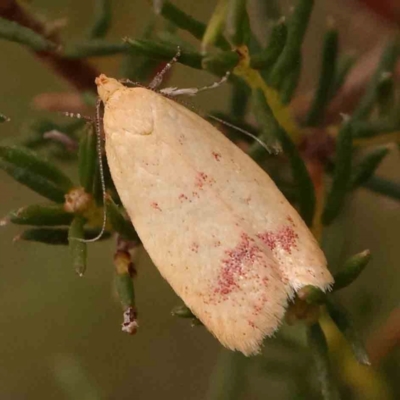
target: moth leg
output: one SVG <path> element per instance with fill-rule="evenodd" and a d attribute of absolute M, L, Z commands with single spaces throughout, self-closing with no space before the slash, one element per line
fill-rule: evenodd
<path fill-rule="evenodd" d="M 180 58 L 181 52 L 179 45 L 177 48 L 177 52 L 170 62 L 166 64 L 166 66 L 158 73 L 156 75 L 150 83 L 148 87 L 150 89 L 156 89 L 162 82 L 164 76 L 172 67 L 178 60 L 179 56 Z"/>
<path fill-rule="evenodd" d="M 160 92 L 161 93 L 165 95 L 172 96 L 186 95 L 193 96 L 200 92 L 207 90 L 214 89 L 226 82 L 230 74 L 229 70 L 219 81 L 213 83 L 213 84 L 200 88 L 191 88 L 179 89 L 174 87 L 161 89 Z"/>

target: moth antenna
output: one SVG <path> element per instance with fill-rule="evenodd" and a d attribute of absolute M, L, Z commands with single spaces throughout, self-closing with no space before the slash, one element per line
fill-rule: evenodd
<path fill-rule="evenodd" d="M 101 100 L 99 96 L 96 103 L 96 109 L 95 128 L 97 140 L 97 151 L 99 166 L 99 170 L 103 202 L 103 219 L 102 226 L 101 230 L 97 236 L 91 239 L 74 238 L 81 242 L 88 243 L 95 242 L 101 238 L 105 231 L 107 219 L 106 202 L 107 198 L 104 171 L 102 156 L 101 128 L 100 122 L 101 120 L 100 110 L 101 108 Z"/>
<path fill-rule="evenodd" d="M 165 88 L 160 90 L 160 93 L 167 96 L 171 96 L 186 95 L 193 96 L 202 91 L 214 89 L 225 83 L 229 79 L 230 73 L 228 70 L 225 75 L 218 81 L 210 85 L 200 88 L 187 88 L 183 89 L 171 88 Z M 279 145 L 275 146 L 269 146 L 260 139 L 260 138 L 245 130 L 216 117 L 212 115 L 207 115 L 211 118 L 221 123 L 246 135 L 254 140 L 260 144 L 268 153 L 273 154 L 277 154 L 282 151 Z"/>
<path fill-rule="evenodd" d="M 142 86 L 139 82 L 135 82 L 129 79 L 126 78 L 120 79 L 117 81 L 123 84 L 128 85 L 128 84 L 133 86 L 136 87 L 147 87 L 143 85 Z"/>
<path fill-rule="evenodd" d="M 61 114 L 67 117 L 72 118 L 83 119 L 89 122 L 93 122 L 93 118 L 89 116 L 82 115 L 81 113 L 63 112 L 61 112 Z"/>
<path fill-rule="evenodd" d="M 148 87 L 150 89 L 156 89 L 162 82 L 164 76 L 172 67 L 178 60 L 181 54 L 181 51 L 180 46 L 177 46 L 177 52 L 170 62 L 168 62 L 162 70 L 153 78 Z"/>
<path fill-rule="evenodd" d="M 178 89 L 173 87 L 169 88 L 165 88 L 160 90 L 160 93 L 169 96 L 173 96 L 186 95 L 193 96 L 200 92 L 217 88 L 218 87 L 226 82 L 230 75 L 230 74 L 229 70 L 219 81 L 213 83 L 213 84 L 199 88 L 192 88 Z"/>
<path fill-rule="evenodd" d="M 263 147 L 268 153 L 273 154 L 277 154 L 282 151 L 282 150 L 279 145 L 275 146 L 269 146 L 257 136 L 241 128 L 221 119 L 210 114 L 207 116 L 227 126 L 240 132 L 253 139 Z"/>

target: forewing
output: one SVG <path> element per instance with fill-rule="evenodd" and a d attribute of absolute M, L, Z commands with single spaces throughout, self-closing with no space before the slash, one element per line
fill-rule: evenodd
<path fill-rule="evenodd" d="M 333 279 L 326 266 L 326 259 L 310 231 L 296 211 L 289 203 L 270 178 L 254 161 L 206 121 L 187 109 L 169 100 L 158 96 L 157 100 L 162 103 L 169 103 L 170 107 L 165 106 L 157 108 L 157 121 L 163 121 L 162 124 L 155 123 L 156 130 L 175 133 L 163 136 L 163 141 L 183 157 L 189 160 L 197 174 L 195 180 L 204 187 L 212 187 L 218 197 L 229 205 L 238 218 L 250 226 L 252 234 L 260 239 L 273 254 L 285 279 L 295 291 L 306 285 L 313 285 L 325 290 L 333 283 Z"/>
<path fill-rule="evenodd" d="M 129 92 L 113 97 L 106 107 L 104 119 L 107 157 L 113 179 L 122 201 L 147 251 L 157 267 L 176 292 L 215 336 L 227 347 L 251 354 L 258 351 L 264 336 L 272 334 L 282 319 L 290 290 L 270 249 L 255 235 L 250 211 L 243 215 L 236 205 L 242 199 L 227 198 L 224 190 L 220 190 L 220 185 L 232 184 L 231 177 L 239 173 L 231 164 L 216 161 L 213 151 L 224 157 L 235 157 L 235 153 L 216 140 L 219 132 L 205 141 L 201 131 L 196 132 L 196 120 L 201 120 L 198 116 L 182 115 L 179 106 L 148 90 L 148 99 L 143 91 L 138 97 Z M 153 126 L 153 130 L 143 135 L 138 134 L 137 125 L 132 131 L 122 122 L 123 128 L 117 127 L 119 102 L 122 108 L 130 108 L 133 114 L 140 112 L 143 127 Z M 201 158 L 208 152 L 212 157 Z"/>

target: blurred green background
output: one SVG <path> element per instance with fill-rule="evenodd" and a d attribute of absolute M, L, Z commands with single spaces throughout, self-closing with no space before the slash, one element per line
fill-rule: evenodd
<path fill-rule="evenodd" d="M 67 248 L 27 243 L 12 243 L 12 239 L 20 230 L 16 225 L 0 228 L 0 399 L 7 399 L 194 399 L 206 399 L 210 377 L 215 375 L 216 360 L 221 360 L 221 347 L 203 327 L 190 328 L 189 321 L 174 319 L 170 312 L 180 301 L 142 251 L 138 256 L 138 277 L 136 284 L 140 329 L 136 336 L 130 337 L 120 332 L 122 312 L 113 292 L 113 241 L 92 244 L 89 248 L 89 268 L 84 278 L 78 278 L 71 266 Z M 373 260 L 358 281 L 342 294 L 343 302 L 353 314 L 366 339 L 377 330 L 399 303 L 399 247 L 400 203 L 359 189 L 348 203 L 345 211 L 327 234 L 328 240 L 338 241 L 329 257 L 333 266 L 344 257 L 368 248 L 372 250 Z M 11 118 L 11 122 L 1 126 L 3 144 L 20 140 L 24 125 L 42 113 L 32 108 L 32 99 L 41 92 L 66 91 L 70 88 L 19 45 L 1 41 L 0 81 L 1 85 L 0 111 Z M 327 16 L 332 15 L 339 22 L 343 48 L 355 48 L 361 53 L 384 38 L 389 29 L 383 21 L 376 21 L 375 33 L 351 22 L 351 13 L 345 1 L 319 0 L 313 15 L 305 49 L 306 59 L 300 91 L 305 91 L 314 84 L 322 36 Z M 240 360 L 249 371 L 241 383 L 245 388 L 237 392 L 238 398 L 255 399 L 287 399 L 294 381 L 280 373 L 272 373 L 270 369 L 256 368 L 251 360 Z M 30 3 L 35 10 L 50 20 L 67 17 L 68 23 L 62 35 L 67 39 L 78 39 L 92 18 L 93 2 L 72 0 L 37 0 Z M 151 4 L 142 0 L 119 0 L 114 7 L 114 22 L 110 37 L 116 39 L 141 33 L 152 14 Z M 0 172 L 0 216 L 21 206 L 44 200 Z M 170 85 L 201 86 L 214 80 L 213 76 L 176 66 Z M 208 111 L 225 108 L 229 88 L 225 87 L 215 92 L 202 94 L 195 102 Z M 200 20 L 207 21 L 214 6 L 214 1 L 198 2 L 174 1 L 177 5 Z M 377 173 L 400 183 L 398 151 L 394 148 Z M 106 74 L 117 75 L 119 58 L 92 60 Z M 275 347 L 270 338 L 266 348 L 266 360 L 271 352 L 276 359 L 292 360 L 291 350 Z M 400 372 L 398 364 L 384 379 L 392 386 L 394 377 Z M 78 173 L 66 163 L 62 164 L 72 177 Z M 400 361 L 400 353 L 397 349 L 390 359 Z M 296 362 L 305 363 L 309 360 L 297 357 Z"/>

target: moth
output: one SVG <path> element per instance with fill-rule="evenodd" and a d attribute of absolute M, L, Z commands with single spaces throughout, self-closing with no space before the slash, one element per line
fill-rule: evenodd
<path fill-rule="evenodd" d="M 183 106 L 150 89 L 139 87 L 127 87 L 115 79 L 100 75 L 96 80 L 99 95 L 104 105 L 104 125 L 106 154 L 113 181 L 124 206 L 146 250 L 162 275 L 196 316 L 219 341 L 228 348 L 250 356 L 259 352 L 264 338 L 273 334 L 281 323 L 289 300 L 298 289 L 311 284 L 325 291 L 333 282 L 325 257 L 308 228 L 271 179 L 253 160 L 208 122 Z"/>

